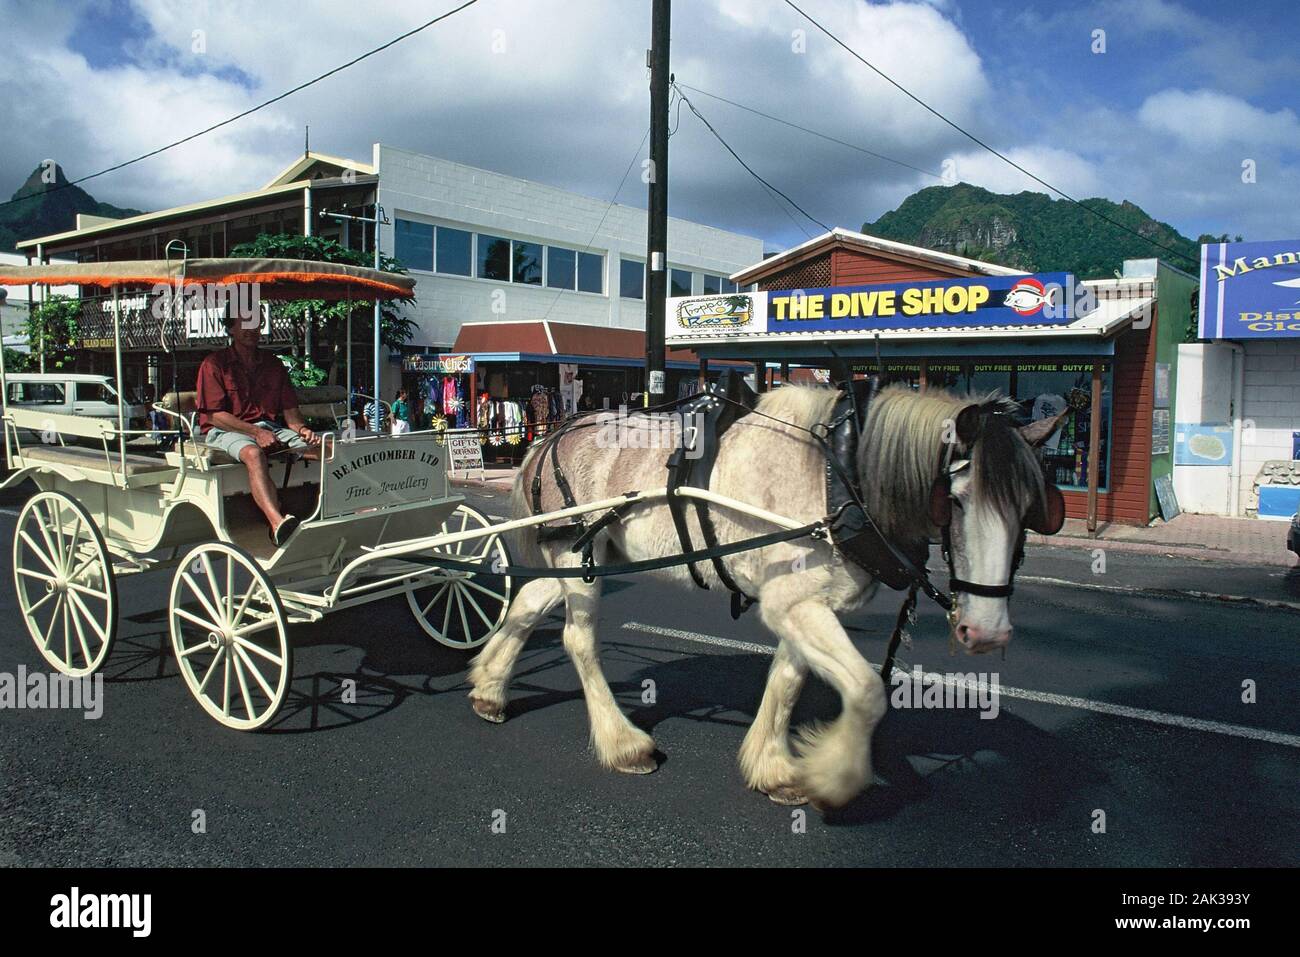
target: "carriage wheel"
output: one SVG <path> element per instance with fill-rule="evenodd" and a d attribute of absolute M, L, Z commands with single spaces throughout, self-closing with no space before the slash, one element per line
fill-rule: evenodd
<path fill-rule="evenodd" d="M 292 672 L 292 656 L 286 633 L 286 615 L 275 588 L 257 562 L 238 547 L 214 541 L 195 547 L 178 567 L 173 578 L 169 610 L 171 638 L 178 667 L 192 694 L 209 714 L 225 726 L 241 730 L 256 730 L 274 718 L 285 700 Z"/>
<path fill-rule="evenodd" d="M 117 625 L 117 596 L 111 561 L 101 533 L 86 509 L 70 496 L 56 491 L 44 491 L 32 496 L 19 514 L 14 538 L 13 567 L 20 610 L 39 651 L 50 665 L 63 674 L 78 677 L 90 676 L 104 664 L 115 638 Z"/>
<path fill-rule="evenodd" d="M 499 535 L 491 535 L 420 553 L 419 557 L 436 563 L 439 555 L 481 565 L 483 571 L 446 570 L 432 583 L 410 588 L 407 592 L 408 604 L 416 620 L 427 634 L 443 645 L 465 651 L 480 646 L 496 633 L 507 613 L 512 593 L 512 579 L 492 571 L 509 565 L 509 555 Z M 439 535 L 492 527 L 486 516 L 465 504 L 460 504 L 455 511 L 440 527 Z"/>

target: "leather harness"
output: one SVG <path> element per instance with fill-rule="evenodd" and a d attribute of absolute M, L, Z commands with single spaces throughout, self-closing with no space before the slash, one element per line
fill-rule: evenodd
<path fill-rule="evenodd" d="M 857 459 L 870 403 L 879 389 L 876 377 L 842 383 L 830 421 L 809 430 L 826 454 L 825 474 L 828 514 L 821 524 L 840 555 L 892 589 L 908 592 L 889 645 L 882 674 L 887 682 L 906 623 L 913 622 L 917 593 L 922 591 L 952 615 L 956 613 L 953 597 L 958 591 L 979 596 L 1009 598 L 1014 590 L 1014 577 L 1024 559 L 1025 531 L 1021 528 L 1009 580 L 1003 585 L 980 584 L 957 577 L 951 544 L 951 444 L 931 493 L 931 521 L 941 529 L 942 557 L 948 566 L 950 595 L 942 592 L 931 583 L 926 568 L 930 544 L 926 541 L 898 545 L 890 541 L 871 518 L 858 481 Z M 685 563 L 698 587 L 708 589 L 696 562 L 703 555 L 711 560 L 720 581 L 730 590 L 732 618 L 737 618 L 757 600 L 743 592 L 720 559 L 743 549 L 743 544 L 720 546 L 706 502 L 692 499 L 706 548 L 695 551 L 686 519 L 686 502 L 671 491 L 683 486 L 707 489 L 724 433 L 756 407 L 758 397 L 731 368 L 703 392 L 667 406 L 683 417 L 682 441 L 668 459 L 667 502 L 684 552 L 675 563 Z M 589 583 L 605 570 L 596 568 L 591 554 L 595 536 L 636 503 L 629 501 L 588 522 L 581 516 L 564 525 L 538 527 L 539 542 L 574 539 L 569 550 L 582 553 L 581 578 Z M 578 505 L 558 460 L 559 439 L 582 420 L 576 418 L 544 439 L 531 487 L 533 513 L 541 514 L 542 473 L 548 455 L 554 481 L 567 509 Z M 655 567 L 666 567 L 674 561 L 656 560 Z M 760 547 L 756 538 L 747 547 Z"/>

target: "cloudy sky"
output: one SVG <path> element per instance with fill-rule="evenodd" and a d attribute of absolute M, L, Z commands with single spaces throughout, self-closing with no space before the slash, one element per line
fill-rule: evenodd
<path fill-rule="evenodd" d="M 1300 237 L 1300 26 L 1294 0 L 1234 4 L 1156 0 L 869 3 L 858 0 L 797 1 L 872 63 L 958 124 L 1068 193 L 1131 200 L 1187 234 L 1231 232 L 1255 239 Z M 152 210 L 258 187 L 301 153 L 305 123 L 318 151 L 368 160 L 376 140 L 604 197 L 612 197 L 648 127 L 647 69 L 650 0 L 480 0 L 473 7 L 328 80 L 187 145 L 84 184 L 97 199 Z M 10 194 L 42 159 L 54 158 L 73 179 L 105 168 L 219 121 L 330 69 L 458 4 L 459 0 L 385 0 L 381 3 L 155 0 L 0 0 L 5 47 L 0 67 L 8 118 L 0 144 L 0 193 Z M 823 223 L 858 228 L 945 173 L 997 191 L 1042 189 L 929 114 L 820 34 L 780 0 L 678 0 L 673 6 L 672 69 L 697 108 L 753 168 Z M 671 214 L 763 237 L 771 249 L 785 248 L 821 230 L 769 196 L 683 107 L 671 143 Z M 893 163 L 746 112 L 714 97 L 726 98 L 891 158 Z M 618 195 L 623 203 L 645 206 L 637 169 Z M 1253 161 L 1255 183 L 1242 182 L 1246 161 Z"/>

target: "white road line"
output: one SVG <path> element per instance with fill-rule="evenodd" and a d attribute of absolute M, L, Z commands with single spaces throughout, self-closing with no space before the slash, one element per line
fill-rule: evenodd
<path fill-rule="evenodd" d="M 1300 749 L 1300 736 L 1263 729 L 1142 709 L 1072 696 L 999 685 L 999 694 L 1011 698 L 1083 710 L 1157 724 L 1254 740 Z M 733 650 L 770 655 L 774 653 L 774 646 L 734 640 L 706 634 L 667 628 L 636 622 L 626 622 L 622 628 L 655 635 L 717 646 Z M 925 680 L 954 680 L 938 673 L 926 672 Z M 911 680 L 913 674 L 900 669 L 897 674 L 905 680 Z"/>
<path fill-rule="evenodd" d="M 6 509 L 0 508 L 0 514 L 2 514 L 14 517 L 18 517 L 20 513 L 16 510 Z"/>
<path fill-rule="evenodd" d="M 1300 611 L 1300 603 L 1279 600 L 1175 588 L 1145 588 L 1134 586 L 1109 585 L 1043 576 L 1019 575 L 1018 580 L 1036 583 L 1063 586 L 1087 590 L 1151 597 L 1166 600 L 1178 598 L 1190 598 L 1221 603 L 1234 603 L 1251 604 L 1279 610 Z"/>

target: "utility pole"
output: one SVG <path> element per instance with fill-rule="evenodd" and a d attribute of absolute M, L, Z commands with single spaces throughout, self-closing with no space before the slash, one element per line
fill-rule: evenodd
<path fill-rule="evenodd" d="M 665 318 L 668 283 L 667 244 L 669 91 L 669 54 L 671 11 L 670 0 L 652 0 L 652 45 L 648 53 L 650 73 L 650 102 L 651 109 L 646 293 L 646 400 L 648 405 L 661 404 L 665 398 Z"/>

